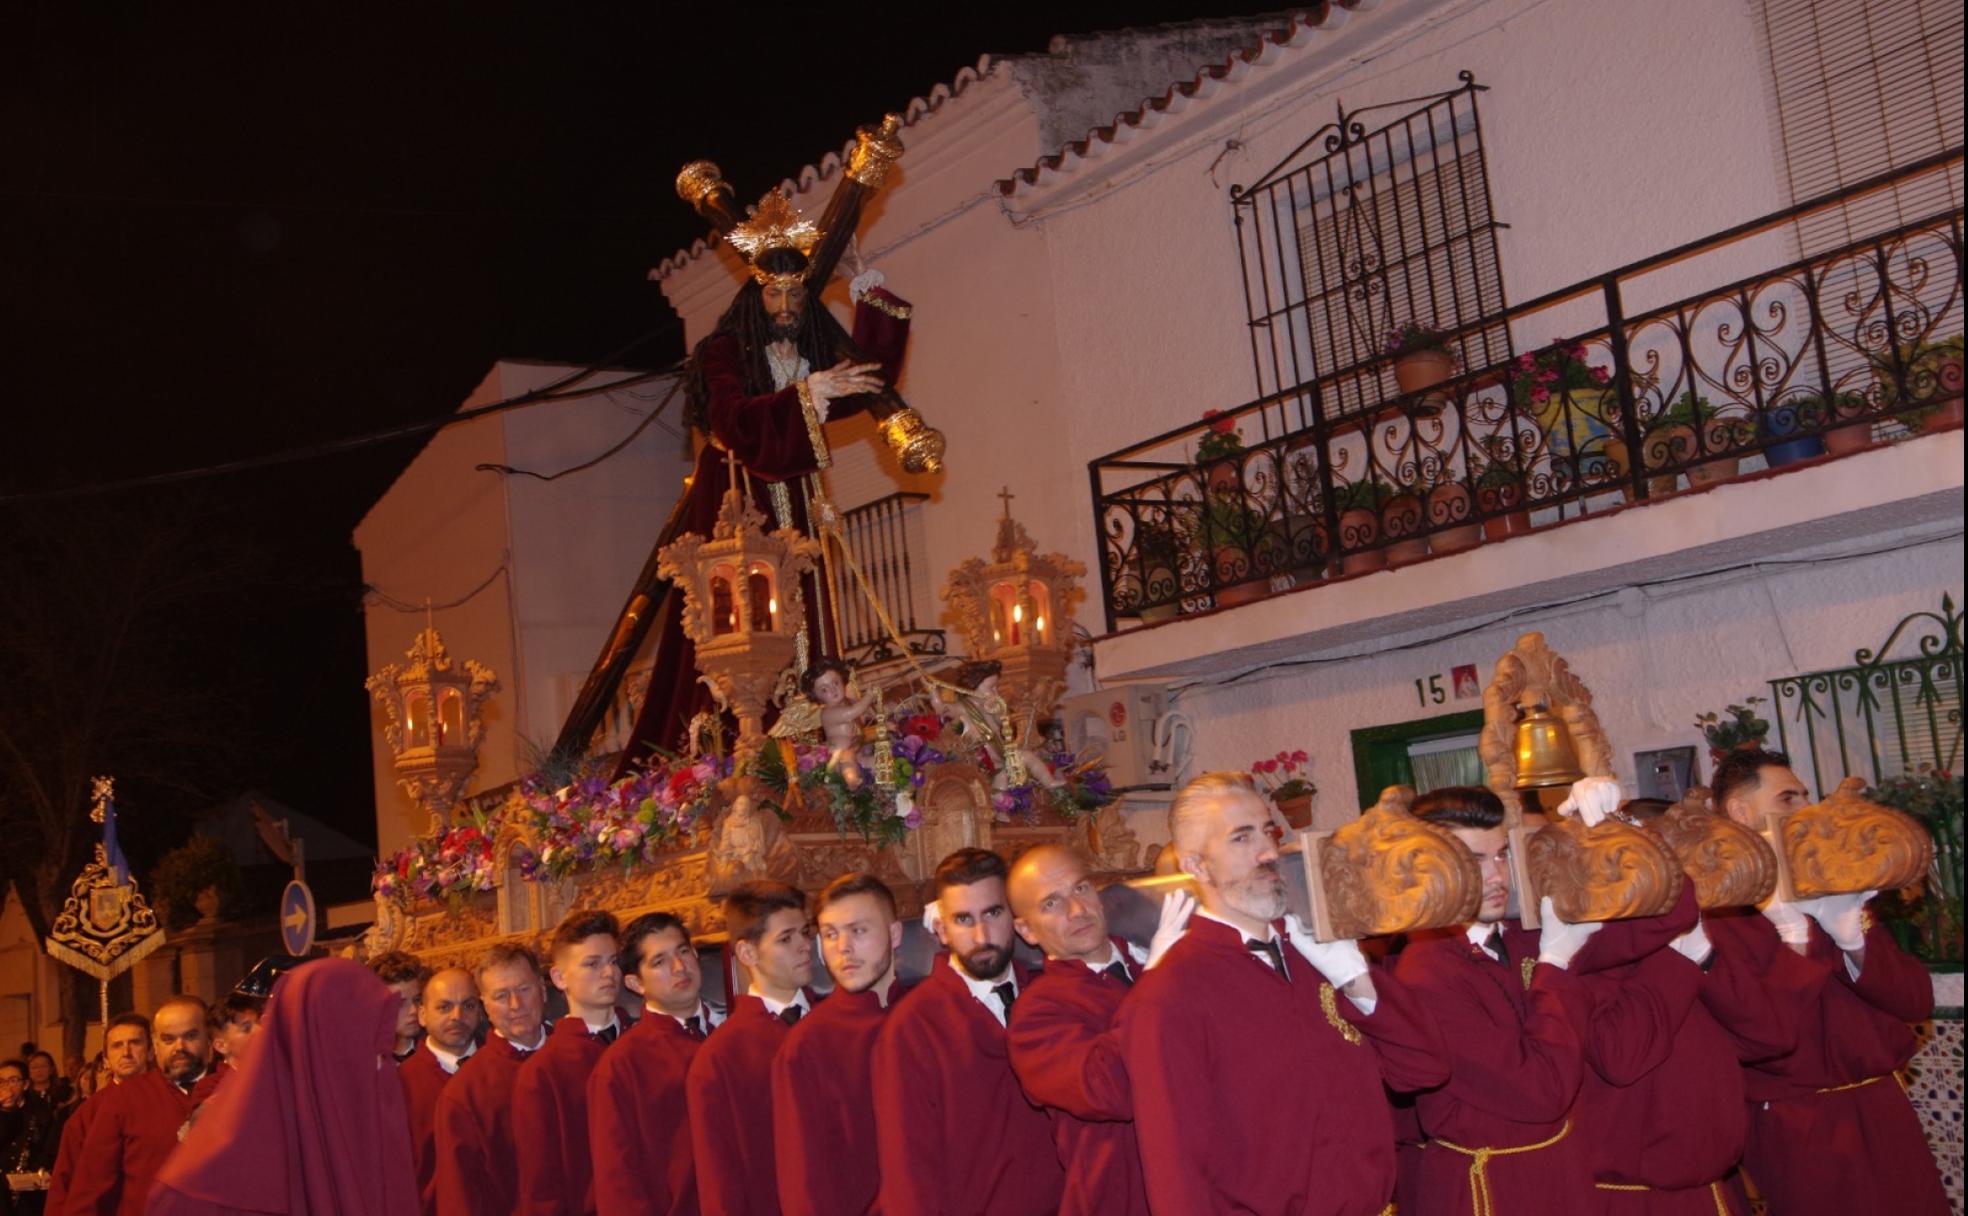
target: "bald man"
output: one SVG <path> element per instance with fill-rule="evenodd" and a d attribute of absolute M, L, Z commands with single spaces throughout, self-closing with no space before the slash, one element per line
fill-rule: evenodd
<path fill-rule="evenodd" d="M 419 1047 L 399 1067 L 398 1075 L 404 1092 L 422 1211 L 428 1216 L 435 1216 L 437 1205 L 435 1180 L 436 1164 L 436 1109 L 439 1097 L 464 1060 L 476 1051 L 475 1037 L 483 1013 L 473 975 L 462 968 L 447 968 L 429 976 L 418 997 L 417 1020 L 424 1033 Z"/>
<path fill-rule="evenodd" d="M 1131 1085 L 1136 1132 L 1151 1209 L 1156 1212 L 1378 1213 L 1390 1202 L 1395 1182 L 1394 1127 L 1384 1087 L 1413 1091 L 1443 1084 L 1449 1075 L 1446 1049 L 1429 1016 L 1396 979 L 1371 970 L 1356 942 L 1317 943 L 1286 917 L 1286 895 L 1267 805 L 1243 773 L 1209 773 L 1184 786 L 1170 806 L 1170 834 L 1182 869 L 1194 878 L 1201 899 L 1184 935 L 1123 1001 L 1115 1029 Z"/>
<path fill-rule="evenodd" d="M 207 1069 L 210 1057 L 207 1004 L 195 995 L 179 995 L 165 1002 L 152 1017 L 152 1056 L 158 1066 L 120 1084 L 100 1099 L 106 1103 L 92 1120 L 66 1200 L 67 1216 L 142 1216 L 154 1176 L 179 1141 L 180 1132 L 193 1112 L 192 1092 Z"/>
<path fill-rule="evenodd" d="M 1148 1216 L 1149 1208 L 1132 1121 L 1133 1111 L 1125 1067 L 1110 1028 L 1127 995 L 1141 977 L 1149 955 L 1135 955 L 1121 939 L 1109 935 L 1104 908 L 1084 857 L 1059 845 L 1040 845 L 1021 855 L 1009 874 L 1008 893 L 1015 932 L 1046 955 L 1046 965 L 1016 1004 L 1007 1032 L 1011 1065 L 1028 1099 L 1047 1110 L 1058 1155 L 1067 1175 L 1059 1216 L 1090 1216 L 1095 1213 Z M 1186 920 L 1188 895 L 1179 893 L 1170 897 L 1182 920 Z"/>

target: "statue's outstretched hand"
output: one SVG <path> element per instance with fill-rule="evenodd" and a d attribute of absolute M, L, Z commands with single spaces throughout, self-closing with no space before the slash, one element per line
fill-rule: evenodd
<path fill-rule="evenodd" d="M 880 365 L 876 363 L 853 364 L 844 359 L 832 367 L 812 372 L 807 378 L 807 385 L 824 422 L 826 414 L 824 404 L 848 396 L 879 391 L 884 385 L 878 373 Z"/>

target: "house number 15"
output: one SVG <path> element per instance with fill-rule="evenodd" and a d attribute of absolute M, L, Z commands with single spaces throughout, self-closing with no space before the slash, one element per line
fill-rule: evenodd
<path fill-rule="evenodd" d="M 1422 678 L 1417 678 L 1414 682 L 1419 703 L 1423 706 L 1444 704 L 1447 699 L 1447 693 L 1444 687 L 1442 674 L 1438 673 Z"/>

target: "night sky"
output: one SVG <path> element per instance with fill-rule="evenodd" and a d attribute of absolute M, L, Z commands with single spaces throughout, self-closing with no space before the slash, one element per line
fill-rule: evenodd
<path fill-rule="evenodd" d="M 133 835 L 160 847 L 183 811 L 251 787 L 373 840 L 359 565 L 348 534 L 419 447 L 414 439 L 176 485 L 24 502 L 20 498 L 295 449 L 450 412 L 500 356 L 588 362 L 650 334 L 624 363 L 657 366 L 681 355 L 681 329 L 646 270 L 702 231 L 671 185 L 682 162 L 708 155 L 748 199 L 980 57 L 1043 50 L 1050 35 L 1238 12 L 1236 4 L 823 6 L 491 4 L 277 5 L 40 3 L 0 4 L 0 418 L 0 531 L 175 520 L 196 537 L 189 562 L 226 562 L 225 594 L 156 621 L 153 637 L 220 694 L 187 727 L 225 759 L 185 782 L 134 794 L 151 822 Z"/>

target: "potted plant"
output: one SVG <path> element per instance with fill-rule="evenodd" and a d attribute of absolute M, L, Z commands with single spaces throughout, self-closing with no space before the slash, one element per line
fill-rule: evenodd
<path fill-rule="evenodd" d="M 1311 826 L 1311 802 L 1317 791 L 1309 776 L 1309 756 L 1305 750 L 1281 751 L 1276 756 L 1253 762 L 1250 772 L 1293 829 L 1303 831 Z"/>
<path fill-rule="evenodd" d="M 1745 419 L 1726 416 L 1705 397 L 1685 390 L 1658 419 L 1660 429 L 1652 434 L 1687 435 L 1687 452 L 1730 452 L 1748 443 L 1754 434 L 1753 424 Z M 1686 472 L 1691 488 L 1700 488 L 1731 479 L 1738 473 L 1741 457 L 1734 455 L 1717 455 L 1689 467 Z M 1673 443 L 1669 451 L 1677 455 L 1681 447 Z"/>
<path fill-rule="evenodd" d="M 1210 567 L 1217 586 L 1213 597 L 1216 607 L 1230 607 L 1264 597 L 1268 592 L 1268 580 L 1258 575 L 1259 555 L 1267 531 L 1264 519 L 1234 491 L 1212 493 L 1204 510 L 1203 540 L 1210 559 Z"/>
<path fill-rule="evenodd" d="M 1915 407 L 1900 411 L 1900 417 L 1911 430 L 1920 433 L 1930 433 L 1963 424 L 1963 335 L 1957 334 L 1938 342 L 1917 341 L 1897 347 L 1895 353 L 1899 365 L 1905 369 L 1905 396 Z M 1897 395 L 1894 360 L 1880 353 L 1872 358 L 1876 376 L 1891 394 Z"/>
<path fill-rule="evenodd" d="M 1380 546 L 1382 506 L 1392 495 L 1392 489 L 1383 483 L 1368 479 L 1335 487 L 1335 504 L 1339 514 L 1339 547 L 1343 554 L 1340 565 L 1342 576 L 1384 569 L 1387 563 L 1387 555 Z"/>
<path fill-rule="evenodd" d="M 1815 433 L 1832 414 L 1832 407 L 1825 393 L 1808 392 L 1802 395 L 1770 404 L 1763 411 L 1761 425 L 1767 442 L 1763 453 L 1769 468 L 1781 468 L 1824 455 L 1826 449 L 1823 436 Z"/>
<path fill-rule="evenodd" d="M 1904 949 L 1927 964 L 1961 964 L 1964 946 L 1962 845 L 1964 826 L 1964 784 L 1961 776 L 1925 765 L 1916 774 L 1886 779 L 1865 792 L 1865 799 L 1904 811 L 1922 822 L 1936 844 L 1929 876 L 1911 889 L 1881 894 L 1874 907 Z"/>
<path fill-rule="evenodd" d="M 1431 552 L 1441 554 L 1463 551 L 1480 544 L 1483 529 L 1476 519 L 1475 499 L 1466 485 L 1445 464 L 1427 490 L 1425 505 L 1427 523 L 1436 528 L 1428 537 Z"/>
<path fill-rule="evenodd" d="M 1408 321 L 1390 332 L 1385 343 L 1386 354 L 1392 359 L 1396 383 L 1403 394 L 1414 394 L 1443 383 L 1454 375 L 1457 361 L 1447 332 L 1418 322 Z"/>
<path fill-rule="evenodd" d="M 1181 555 L 1186 548 L 1173 522 L 1167 519 L 1155 521 L 1143 519 L 1137 523 L 1136 542 L 1143 606 L 1139 614 L 1142 621 L 1153 622 L 1172 618 L 1178 611 L 1177 594 L 1180 589 Z"/>
<path fill-rule="evenodd" d="M 1425 515 L 1420 489 L 1412 480 L 1385 487 L 1390 492 L 1380 507 L 1382 536 L 1388 542 L 1384 548 L 1388 565 L 1403 565 L 1429 556 L 1429 541 L 1422 533 Z"/>
<path fill-rule="evenodd" d="M 1204 467 L 1208 492 L 1236 492 L 1239 479 L 1238 464 L 1245 449 L 1234 417 L 1213 409 L 1205 411 L 1203 418 L 1208 427 L 1197 446 L 1195 455 L 1196 463 Z"/>
<path fill-rule="evenodd" d="M 1617 441 L 1610 369 L 1591 365 L 1583 342 L 1561 342 L 1519 357 L 1511 377 L 1511 394 L 1517 409 L 1537 422 L 1545 437 L 1555 465 L 1577 467 L 1580 474 L 1591 459 L 1587 454 L 1595 447 L 1610 447 Z"/>
<path fill-rule="evenodd" d="M 1719 765 L 1728 752 L 1736 750 L 1752 750 L 1763 747 L 1767 740 L 1770 723 L 1757 715 L 1754 707 L 1766 702 L 1766 698 L 1751 696 L 1742 704 L 1729 704 L 1722 713 L 1711 712 L 1698 715 L 1696 725 L 1700 727 L 1709 746 L 1712 763 Z"/>
<path fill-rule="evenodd" d="M 1485 517 L 1482 524 L 1483 534 L 1487 540 L 1499 540 L 1529 532 L 1531 528 L 1529 513 L 1523 506 L 1526 497 L 1523 476 L 1508 457 L 1505 438 L 1493 434 L 1480 441 L 1483 452 L 1475 482 L 1476 504 Z"/>

